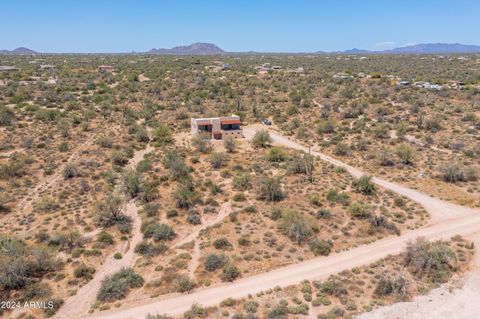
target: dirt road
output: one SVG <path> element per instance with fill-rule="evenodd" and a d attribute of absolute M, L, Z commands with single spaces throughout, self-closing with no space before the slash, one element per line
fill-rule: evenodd
<path fill-rule="evenodd" d="M 177 314 L 184 312 L 195 302 L 206 306 L 218 304 L 227 297 L 239 298 L 278 286 L 286 286 L 298 283 L 305 279 L 324 279 L 333 274 L 348 269 L 371 263 L 390 254 L 396 254 L 400 252 L 408 241 L 423 236 L 429 239 L 449 238 L 458 234 L 465 236 L 477 233 L 480 229 L 480 211 L 456 205 L 433 198 L 427 195 L 400 185 L 374 177 L 374 182 L 381 186 L 407 197 L 423 205 L 434 219 L 428 227 L 408 232 L 400 236 L 386 238 L 370 244 L 325 257 L 319 257 L 300 263 L 284 267 L 261 274 L 241 279 L 234 283 L 217 285 L 209 288 L 198 290 L 186 295 L 174 295 L 153 299 L 145 304 L 140 304 L 129 308 L 107 312 L 94 316 L 94 318 L 111 319 L 144 318 L 148 314 L 160 313 Z M 334 165 L 343 167 L 356 178 L 364 174 L 361 171 L 319 152 L 312 152 L 312 154 Z M 306 151 L 307 148 L 276 133 L 270 132 L 274 143 L 292 148 Z M 244 135 L 250 139 L 258 128 L 244 128 Z"/>
<path fill-rule="evenodd" d="M 372 181 L 383 188 L 388 189 L 396 193 L 404 196 L 422 205 L 430 215 L 430 224 L 443 220 L 464 214 L 469 214 L 477 210 L 451 203 L 432 197 L 431 196 L 398 184 L 381 179 L 375 176 Z M 318 157 L 323 160 L 336 166 L 345 168 L 352 176 L 357 177 L 357 178 L 365 174 L 364 172 L 359 169 L 355 168 L 329 156 L 320 152 L 311 150 L 311 154 Z M 308 147 L 302 145 L 286 137 L 272 131 L 270 131 L 271 138 L 275 144 L 303 151 L 308 152 Z M 258 126 L 244 127 L 244 136 L 251 139 L 257 130 L 262 128 Z"/>
<path fill-rule="evenodd" d="M 119 319 L 144 318 L 148 314 L 160 313 L 177 314 L 184 312 L 194 303 L 198 303 L 208 307 L 219 303 L 227 297 L 239 298 L 278 286 L 286 286 L 298 283 L 305 279 L 313 280 L 318 279 L 322 280 L 333 274 L 349 269 L 371 263 L 388 255 L 400 253 L 407 242 L 421 236 L 431 239 L 449 238 L 457 234 L 467 236 L 480 231 L 480 213 L 459 217 L 440 222 L 433 226 L 408 232 L 401 236 L 388 238 L 347 251 L 331 255 L 327 257 L 319 257 L 303 262 L 287 266 L 258 275 L 244 278 L 230 284 L 221 284 L 210 288 L 202 289 L 186 295 L 177 295 L 150 300 L 149 303 L 98 315 L 93 318 L 112 319 Z"/>

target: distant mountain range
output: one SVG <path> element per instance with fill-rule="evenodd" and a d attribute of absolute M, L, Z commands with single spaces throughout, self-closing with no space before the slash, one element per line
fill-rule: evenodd
<path fill-rule="evenodd" d="M 38 52 L 32 50 L 24 47 L 20 47 L 10 51 L 8 50 L 0 50 L 0 54 L 8 54 L 25 55 L 38 54 Z"/>
<path fill-rule="evenodd" d="M 359 53 L 372 53 L 395 54 L 442 54 L 465 53 L 480 53 L 480 46 L 476 45 L 468 45 L 456 43 L 452 44 L 444 43 L 426 43 L 424 44 L 418 44 L 401 47 L 388 50 L 380 51 L 375 51 L 359 50 L 358 54 Z"/>
<path fill-rule="evenodd" d="M 187 46 L 177 46 L 171 49 L 166 49 L 162 48 L 158 49 L 152 49 L 146 53 L 150 54 L 171 55 L 219 55 L 227 53 L 214 44 L 208 43 L 194 43 Z"/>
<path fill-rule="evenodd" d="M 381 51 L 372 51 L 355 48 L 343 51 L 328 52 L 320 51 L 315 52 L 314 54 L 439 54 L 480 53 L 480 45 L 468 45 L 456 43 L 451 44 L 447 43 L 424 43 L 395 48 Z M 171 55 L 212 55 L 235 54 L 268 54 L 269 52 L 257 52 L 252 51 L 244 52 L 227 52 L 223 50 L 216 45 L 211 43 L 202 43 L 198 42 L 187 46 L 179 46 L 169 49 L 161 48 L 157 49 L 155 48 L 143 53 L 144 54 Z M 13 50 L 0 50 L 0 54 L 21 55 L 42 54 L 33 50 L 24 47 L 20 47 Z M 308 52 L 299 53 L 297 54 L 308 54 Z M 269 53 L 282 53 L 280 52 L 271 52 Z"/>

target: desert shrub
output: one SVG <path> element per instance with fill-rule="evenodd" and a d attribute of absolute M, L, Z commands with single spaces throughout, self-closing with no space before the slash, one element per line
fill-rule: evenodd
<path fill-rule="evenodd" d="M 110 137 L 105 135 L 101 135 L 96 141 L 96 142 L 100 147 L 105 148 L 112 148 L 113 146 L 113 139 Z"/>
<path fill-rule="evenodd" d="M 265 148 L 269 146 L 272 141 L 272 140 L 268 131 L 264 129 L 256 132 L 252 140 L 252 146 L 255 148 Z"/>
<path fill-rule="evenodd" d="M 204 266 L 207 271 L 211 272 L 221 268 L 227 264 L 229 260 L 227 256 L 223 254 L 218 254 L 210 253 L 205 259 Z"/>
<path fill-rule="evenodd" d="M 377 125 L 373 130 L 372 132 L 374 137 L 377 138 L 388 138 L 390 129 L 388 125 L 384 123 Z"/>
<path fill-rule="evenodd" d="M 198 212 L 194 211 L 192 211 L 188 214 L 187 219 L 188 224 L 197 225 L 201 224 L 201 218 Z"/>
<path fill-rule="evenodd" d="M 225 139 L 224 140 L 224 146 L 228 153 L 231 153 L 235 151 L 237 144 L 236 146 L 236 142 L 234 138 L 229 136 Z"/>
<path fill-rule="evenodd" d="M 132 169 L 128 169 L 121 175 L 122 186 L 124 193 L 130 198 L 136 198 L 140 192 L 142 187 L 142 178 L 141 176 L 136 170 Z"/>
<path fill-rule="evenodd" d="M 400 235 L 400 231 L 396 225 L 388 220 L 385 216 L 374 216 L 369 219 L 370 228 L 369 231 L 370 235 L 375 233 L 379 230 L 384 229 L 398 235 Z"/>
<path fill-rule="evenodd" d="M 193 289 L 195 285 L 195 284 L 188 276 L 184 275 L 179 275 L 176 279 L 175 281 L 176 291 L 181 293 L 189 291 Z"/>
<path fill-rule="evenodd" d="M 304 156 L 302 156 L 300 152 L 296 152 L 290 157 L 288 162 L 287 171 L 292 174 L 301 174 L 306 173 L 306 164 Z"/>
<path fill-rule="evenodd" d="M 217 169 L 221 167 L 228 159 L 227 155 L 225 153 L 221 152 L 212 152 L 209 157 L 209 161 L 212 167 L 212 168 Z"/>
<path fill-rule="evenodd" d="M 392 166 L 394 165 L 393 154 L 390 152 L 386 150 L 382 150 L 378 153 L 377 157 L 379 164 L 383 166 Z"/>
<path fill-rule="evenodd" d="M 144 180 L 142 180 L 142 182 L 140 186 L 140 191 L 138 194 L 138 198 L 141 202 L 146 204 L 150 203 L 154 201 L 159 198 L 159 193 L 157 188 L 158 184 L 157 180 L 148 181 Z"/>
<path fill-rule="evenodd" d="M 64 301 L 63 299 L 59 298 L 53 298 L 49 299 L 52 301 L 52 307 L 46 308 L 42 310 L 47 318 L 53 316 L 60 308 L 63 305 Z"/>
<path fill-rule="evenodd" d="M 404 298 L 407 296 L 408 290 L 408 283 L 406 278 L 402 274 L 392 273 L 384 273 L 379 280 L 376 285 L 374 292 L 375 295 L 380 296 L 385 296 L 394 294 Z"/>
<path fill-rule="evenodd" d="M 417 238 L 416 242 L 408 242 L 404 256 L 404 263 L 413 274 L 419 278 L 424 277 L 428 278 L 432 283 L 440 283 L 445 282 L 456 268 L 456 255 L 446 242 L 439 241 L 431 242 L 423 238 Z"/>
<path fill-rule="evenodd" d="M 282 211 L 282 214 L 278 226 L 281 232 L 295 242 L 299 244 L 303 243 L 307 241 L 313 236 L 314 232 L 314 228 L 312 223 L 307 219 L 298 213 L 294 211 L 288 210 Z"/>
<path fill-rule="evenodd" d="M 111 157 L 112 161 L 115 165 L 122 166 L 127 164 L 128 162 L 128 158 L 126 153 L 120 150 L 115 150 L 111 153 Z"/>
<path fill-rule="evenodd" d="M 288 319 L 288 307 L 287 309 L 286 305 L 280 304 L 275 306 L 271 308 L 271 310 L 267 312 L 266 317 L 266 319 Z"/>
<path fill-rule="evenodd" d="M 152 238 L 156 241 L 164 241 L 173 239 L 175 236 L 175 232 L 172 227 L 166 224 L 155 222 L 157 221 L 150 221 L 148 222 L 142 223 L 141 230 L 143 234 L 144 238 Z"/>
<path fill-rule="evenodd" d="M 77 176 L 78 175 L 78 171 L 76 165 L 72 163 L 67 163 L 64 167 L 62 171 L 62 176 L 66 179 L 72 178 Z"/>
<path fill-rule="evenodd" d="M 109 302 L 122 299 L 126 297 L 130 289 L 142 287 L 144 282 L 143 278 L 139 275 L 131 268 L 124 268 L 117 272 L 108 276 L 102 281 L 100 289 L 97 295 L 97 300 L 101 302 Z"/>
<path fill-rule="evenodd" d="M 348 292 L 344 285 L 342 281 L 334 278 L 329 278 L 329 279 L 322 284 L 321 283 L 320 291 L 325 294 L 338 297 L 349 294 L 348 293 Z"/>
<path fill-rule="evenodd" d="M 95 268 L 93 267 L 88 266 L 83 263 L 82 263 L 74 269 L 74 276 L 77 278 L 82 278 L 87 280 L 91 280 L 93 277 L 94 272 L 95 274 Z"/>
<path fill-rule="evenodd" d="M 333 151 L 334 154 L 340 156 L 346 156 L 351 154 L 351 150 L 349 146 L 347 144 L 343 143 L 338 143 L 335 147 Z"/>
<path fill-rule="evenodd" d="M 232 247 L 232 245 L 227 238 L 224 237 L 216 239 L 213 243 L 213 245 L 216 249 L 220 249 L 224 250 Z"/>
<path fill-rule="evenodd" d="M 0 126 L 6 126 L 10 125 L 13 121 L 15 117 L 15 116 L 14 112 L 10 109 L 2 105 L 0 105 Z"/>
<path fill-rule="evenodd" d="M 26 166 L 26 162 L 20 159 L 14 159 L 4 164 L 0 164 L 0 179 L 7 179 L 24 175 Z"/>
<path fill-rule="evenodd" d="M 370 218 L 372 214 L 371 213 L 371 208 L 367 205 L 363 203 L 357 202 L 353 202 L 349 207 L 349 211 L 352 218 L 356 219 L 360 219 L 364 220 Z"/>
<path fill-rule="evenodd" d="M 238 278 L 240 275 L 240 270 L 235 266 L 229 263 L 228 263 L 223 267 L 222 276 L 222 280 L 225 281 L 231 282 Z"/>
<path fill-rule="evenodd" d="M 171 129 L 168 126 L 164 125 L 160 125 L 153 131 L 152 135 L 152 139 L 155 145 L 160 146 L 161 146 L 172 143 L 174 141 Z"/>
<path fill-rule="evenodd" d="M 259 305 L 258 302 L 251 300 L 244 302 L 244 310 L 248 313 L 256 313 L 258 309 Z"/>
<path fill-rule="evenodd" d="M 112 245 L 114 244 L 114 240 L 113 236 L 105 231 L 103 231 L 98 234 L 97 239 L 98 242 L 101 243 L 108 245 Z"/>
<path fill-rule="evenodd" d="M 197 304 L 193 304 L 188 311 L 185 312 L 183 316 L 183 319 L 189 319 L 202 318 L 206 318 L 207 316 L 207 310 L 201 306 Z"/>
<path fill-rule="evenodd" d="M 435 115 L 428 117 L 425 119 L 423 124 L 425 129 L 430 131 L 434 133 L 441 129 L 441 119 L 438 115 Z"/>
<path fill-rule="evenodd" d="M 449 163 L 451 164 L 442 165 L 439 169 L 443 180 L 446 182 L 453 183 L 458 182 L 465 181 L 465 175 L 463 170 L 456 164 Z"/>
<path fill-rule="evenodd" d="M 416 154 L 416 149 L 405 143 L 401 143 L 396 149 L 396 153 L 402 163 L 408 165 L 412 165 Z"/>
<path fill-rule="evenodd" d="M 372 176 L 364 175 L 359 178 L 353 181 L 352 184 L 353 187 L 356 191 L 365 195 L 371 195 L 375 193 L 376 189 L 375 185 L 372 182 Z"/>
<path fill-rule="evenodd" d="M 189 173 L 189 169 L 184 162 L 183 156 L 175 151 L 167 151 L 164 158 L 163 163 L 164 167 L 169 170 L 169 173 L 173 180 L 178 180 L 185 179 Z"/>
<path fill-rule="evenodd" d="M 48 245 L 58 247 L 56 248 L 63 251 L 72 252 L 76 248 L 83 247 L 85 240 L 80 233 L 76 230 L 73 230 L 65 232 L 57 233 L 51 236 L 48 242 Z"/>
<path fill-rule="evenodd" d="M 128 231 L 131 226 L 132 221 L 131 217 L 127 216 L 124 212 L 124 199 L 115 194 L 111 194 L 106 197 L 100 202 L 96 204 L 96 215 L 95 217 L 97 225 L 104 227 L 110 227 L 116 225 L 123 229 Z"/>
<path fill-rule="evenodd" d="M 201 134 L 197 134 L 199 135 L 195 135 L 192 139 L 192 144 L 198 152 L 205 153 L 209 152 L 211 150 L 212 146 L 210 141 L 209 138 Z"/>
<path fill-rule="evenodd" d="M 49 250 L 34 246 L 30 246 L 23 242 L 14 238 L 0 235 L 0 291 L 10 292 L 10 291 L 22 289 L 39 281 L 44 276 L 55 271 L 58 267 L 58 263 Z"/>
<path fill-rule="evenodd" d="M 258 191 L 260 198 L 270 202 L 280 201 L 284 196 L 281 186 L 280 179 L 279 177 L 264 177 L 259 179 L 259 189 Z"/>
<path fill-rule="evenodd" d="M 233 178 L 233 185 L 235 189 L 243 191 L 249 189 L 251 186 L 251 181 L 252 179 L 250 174 L 248 173 L 241 173 Z"/>
<path fill-rule="evenodd" d="M 309 241 L 309 247 L 315 256 L 324 255 L 322 256 L 327 256 L 330 254 L 333 243 L 329 240 L 323 240 L 315 238 Z"/>
<path fill-rule="evenodd" d="M 173 194 L 173 198 L 177 208 L 181 208 L 188 209 L 195 205 L 200 199 L 198 194 L 194 191 L 193 191 L 191 187 L 187 185 L 178 185 L 176 189 Z"/>
<path fill-rule="evenodd" d="M 157 256 L 165 252 L 168 248 L 165 244 L 161 243 L 156 244 L 150 243 L 144 240 L 136 245 L 135 249 L 135 253 L 145 256 Z"/>
<path fill-rule="evenodd" d="M 347 192 L 340 192 L 336 189 L 331 189 L 327 192 L 326 197 L 326 199 L 330 202 L 340 203 L 340 204 L 344 205 L 348 205 L 350 202 L 350 198 Z"/>
<path fill-rule="evenodd" d="M 283 162 L 286 158 L 286 154 L 284 150 L 282 148 L 278 147 L 271 147 L 268 151 L 266 159 L 271 162 Z"/>
<path fill-rule="evenodd" d="M 316 131 L 318 135 L 329 134 L 334 133 L 335 129 L 335 126 L 333 122 L 329 120 L 321 120 L 317 127 Z"/>

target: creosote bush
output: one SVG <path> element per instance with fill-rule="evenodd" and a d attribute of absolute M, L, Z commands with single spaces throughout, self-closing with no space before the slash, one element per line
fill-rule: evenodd
<path fill-rule="evenodd" d="M 102 281 L 100 289 L 97 295 L 97 300 L 101 302 L 111 302 L 116 300 L 120 300 L 126 297 L 131 288 L 138 288 L 143 286 L 144 282 L 143 278 L 139 275 L 131 268 L 124 268 L 112 275 L 108 276 Z"/>

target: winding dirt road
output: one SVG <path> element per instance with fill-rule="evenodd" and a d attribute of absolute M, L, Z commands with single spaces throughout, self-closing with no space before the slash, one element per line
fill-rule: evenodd
<path fill-rule="evenodd" d="M 400 253 L 407 242 L 421 236 L 431 239 L 449 238 L 457 234 L 468 236 L 480 232 L 480 211 L 445 202 L 425 194 L 379 178 L 374 178 L 373 181 L 377 184 L 392 191 L 405 196 L 419 203 L 430 213 L 432 220 L 427 227 L 407 232 L 400 236 L 387 238 L 343 252 L 333 254 L 327 257 L 319 257 L 303 262 L 276 269 L 265 273 L 240 279 L 234 283 L 222 284 L 207 288 L 198 290 L 186 295 L 176 294 L 152 299 L 144 304 L 139 304 L 128 308 L 104 312 L 93 316 L 93 318 L 110 319 L 120 319 L 145 318 L 147 314 L 178 314 L 184 312 L 195 302 L 209 307 L 219 303 L 227 297 L 240 298 L 266 290 L 276 286 L 286 286 L 298 283 L 305 279 L 324 279 L 343 270 L 371 263 L 388 255 Z M 363 172 L 340 161 L 319 152 L 314 151 L 310 153 L 334 165 L 345 168 L 349 173 L 356 177 L 363 176 Z M 274 143 L 288 147 L 305 151 L 307 148 L 276 133 L 270 132 Z M 252 137 L 259 127 L 246 127 L 243 134 L 248 138 Z"/>

